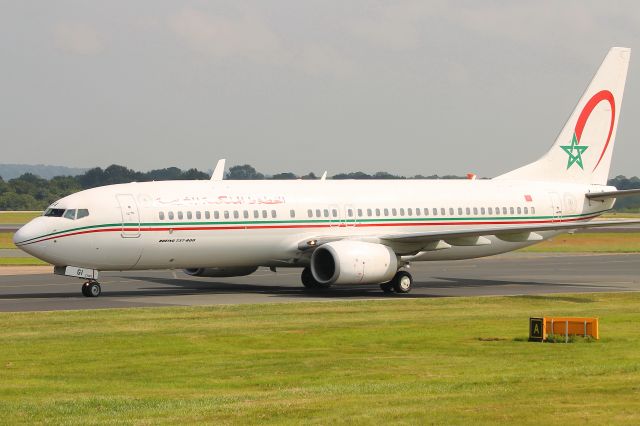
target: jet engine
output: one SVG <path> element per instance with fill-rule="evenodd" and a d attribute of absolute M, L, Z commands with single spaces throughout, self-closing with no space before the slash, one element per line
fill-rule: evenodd
<path fill-rule="evenodd" d="M 342 240 L 321 245 L 313 253 L 311 259 L 311 271 L 315 280 L 322 284 L 377 284 L 390 281 L 396 273 L 398 268 L 398 259 L 394 251 L 390 248 L 380 244 L 357 241 Z"/>
<path fill-rule="evenodd" d="M 258 267 L 256 266 L 250 266 L 246 267 L 229 267 L 221 268 L 223 267 L 207 268 L 199 268 L 183 269 L 184 273 L 192 276 L 205 277 L 229 277 L 244 276 L 249 275 L 256 271 Z"/>

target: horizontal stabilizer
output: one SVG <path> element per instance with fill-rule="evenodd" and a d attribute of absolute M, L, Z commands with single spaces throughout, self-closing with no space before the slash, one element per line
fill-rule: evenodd
<path fill-rule="evenodd" d="M 621 198 L 640 195 L 640 189 L 630 189 L 632 190 L 627 190 L 611 191 L 605 192 L 589 193 L 585 194 L 586 198 L 593 200 L 604 200 L 616 198 Z"/>

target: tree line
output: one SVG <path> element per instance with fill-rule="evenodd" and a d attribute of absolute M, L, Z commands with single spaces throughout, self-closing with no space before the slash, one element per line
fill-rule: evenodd
<path fill-rule="evenodd" d="M 31 173 L 26 173 L 16 178 L 5 181 L 0 176 L 0 210 L 43 210 L 54 201 L 75 192 L 104 185 L 133 182 L 172 180 L 207 180 L 211 175 L 194 168 L 184 171 L 176 167 L 152 170 L 147 172 L 140 172 L 118 165 L 112 165 L 104 169 L 97 167 L 75 176 L 61 176 L 45 179 Z M 259 172 L 249 165 L 231 166 L 225 174 L 225 180 L 253 180 L 271 179 L 275 180 L 292 179 L 319 179 L 313 172 L 301 176 L 288 172 L 267 176 Z M 330 179 L 460 179 L 464 177 L 452 175 L 439 176 L 435 175 L 424 176 L 418 175 L 409 178 L 384 172 L 369 174 L 362 172 L 338 173 Z M 640 178 L 636 177 L 628 178 L 621 175 L 611 179 L 608 183 L 620 189 L 631 189 L 640 188 Z M 640 210 L 640 197 L 631 197 L 617 201 L 615 211 Z"/>

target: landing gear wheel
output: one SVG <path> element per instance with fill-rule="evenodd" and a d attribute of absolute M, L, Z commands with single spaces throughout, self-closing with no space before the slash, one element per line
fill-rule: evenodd
<path fill-rule="evenodd" d="M 380 284 L 380 287 L 384 293 L 394 293 L 393 282 L 387 282 L 385 283 Z"/>
<path fill-rule="evenodd" d="M 90 282 L 85 282 L 82 286 L 81 291 L 82 289 L 82 294 L 86 297 L 96 297 L 100 296 L 101 292 L 101 287 L 99 283 L 98 282 L 94 282 L 88 281 Z"/>
<path fill-rule="evenodd" d="M 90 284 L 88 291 L 91 297 L 96 297 L 100 296 L 101 292 L 101 287 L 99 283 L 95 282 L 94 282 Z"/>
<path fill-rule="evenodd" d="M 393 284 L 393 288 L 395 292 L 401 294 L 405 294 L 410 292 L 412 288 L 413 280 L 412 276 L 409 272 L 405 271 L 398 271 L 391 282 Z"/>
<path fill-rule="evenodd" d="M 316 289 L 329 288 L 331 284 L 320 283 L 314 278 L 312 273 L 309 267 L 303 269 L 301 276 L 301 280 L 303 285 L 307 288 L 312 289 Z"/>

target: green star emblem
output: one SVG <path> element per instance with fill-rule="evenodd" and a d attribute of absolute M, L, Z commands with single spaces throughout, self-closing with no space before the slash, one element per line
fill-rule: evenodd
<path fill-rule="evenodd" d="M 575 162 L 583 170 L 582 154 L 589 146 L 582 146 L 578 145 L 578 141 L 575 132 L 570 146 L 560 146 L 569 156 L 567 167 L 568 170 Z"/>

